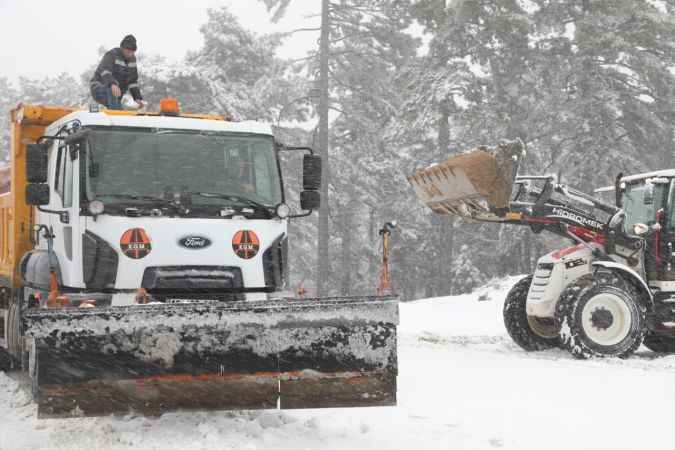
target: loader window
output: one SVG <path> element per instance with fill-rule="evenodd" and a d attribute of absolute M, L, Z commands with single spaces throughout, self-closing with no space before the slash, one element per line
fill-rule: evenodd
<path fill-rule="evenodd" d="M 624 232 L 628 234 L 633 234 L 633 226 L 638 223 L 642 223 L 650 225 L 656 222 L 656 211 L 663 207 L 665 190 L 664 185 L 660 184 L 655 185 L 654 194 L 654 200 L 652 204 L 645 204 L 643 200 L 646 188 L 645 184 L 637 184 L 635 185 L 628 185 L 623 196 L 623 208 L 626 214 L 626 219 L 624 225 Z"/>
<path fill-rule="evenodd" d="M 234 195 L 248 198 L 264 205 L 274 206 L 282 201 L 281 181 L 272 137 L 268 136 L 198 132 L 178 130 L 122 129 L 95 129 L 89 140 L 93 162 L 97 164 L 96 176 L 88 176 L 87 197 L 105 200 L 105 196 L 133 195 L 138 196 L 165 197 L 168 191 L 202 192 Z M 195 196 L 192 200 L 193 204 L 222 204 L 223 199 Z"/>

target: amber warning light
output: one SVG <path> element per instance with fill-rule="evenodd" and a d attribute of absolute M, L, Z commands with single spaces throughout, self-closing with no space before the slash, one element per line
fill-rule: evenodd
<path fill-rule="evenodd" d="M 170 115 L 175 116 L 179 115 L 180 111 L 179 103 L 177 99 L 169 97 L 161 99 L 160 104 L 160 111 L 162 115 Z"/>

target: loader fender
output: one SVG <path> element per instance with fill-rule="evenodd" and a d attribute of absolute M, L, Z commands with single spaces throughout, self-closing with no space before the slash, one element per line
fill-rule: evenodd
<path fill-rule="evenodd" d="M 622 264 L 612 261 L 594 261 L 591 266 L 598 267 L 603 267 L 619 273 L 628 281 L 635 286 L 635 288 L 649 300 L 649 305 L 654 306 L 654 300 L 653 295 L 649 287 L 642 277 L 634 270 Z"/>
<path fill-rule="evenodd" d="M 38 289 L 46 290 L 50 290 L 50 275 L 49 254 L 47 250 L 33 250 L 25 254 L 22 258 L 20 264 L 21 275 L 27 286 Z M 57 256 L 53 255 L 55 262 L 57 279 L 60 286 L 62 281 L 60 265 Z"/>

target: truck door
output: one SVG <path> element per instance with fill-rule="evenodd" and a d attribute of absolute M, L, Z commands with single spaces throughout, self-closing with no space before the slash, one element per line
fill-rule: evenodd
<path fill-rule="evenodd" d="M 71 152 L 68 146 L 60 144 L 57 149 L 55 168 L 52 190 L 53 194 L 50 200 L 50 207 L 55 213 L 50 215 L 50 224 L 53 228 L 54 238 L 53 244 L 60 266 L 63 285 L 70 287 L 81 287 L 82 280 L 81 269 L 79 265 L 81 252 L 80 245 L 80 227 L 79 206 L 80 202 L 79 189 L 79 164 L 78 152 Z"/>

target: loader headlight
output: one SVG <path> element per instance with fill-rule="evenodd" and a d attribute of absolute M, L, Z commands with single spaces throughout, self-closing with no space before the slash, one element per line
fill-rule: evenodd
<path fill-rule="evenodd" d="M 96 200 L 89 202 L 88 208 L 89 212 L 93 215 L 96 216 L 102 214 L 104 211 L 104 206 L 103 202 Z"/>
<path fill-rule="evenodd" d="M 276 208 L 276 214 L 279 218 L 283 219 L 287 218 L 290 214 L 291 211 L 289 206 L 284 203 L 280 203 Z"/>

